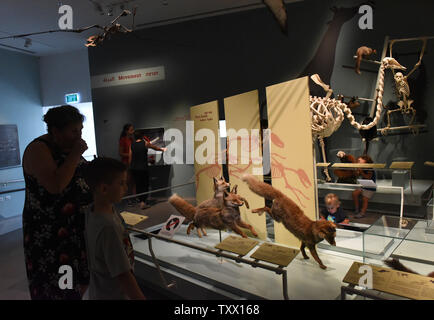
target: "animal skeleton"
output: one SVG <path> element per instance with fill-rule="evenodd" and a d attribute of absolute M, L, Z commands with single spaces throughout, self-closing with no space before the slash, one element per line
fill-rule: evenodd
<path fill-rule="evenodd" d="M 310 96 L 310 106 L 312 121 L 312 130 L 313 138 L 318 138 L 320 142 L 324 162 L 326 162 L 325 150 L 323 138 L 331 136 L 340 126 L 344 118 L 344 113 L 349 120 L 351 125 L 358 130 L 366 130 L 370 129 L 377 124 L 380 118 L 383 106 L 384 78 L 386 68 L 395 69 L 406 69 L 402 66 L 393 58 L 387 57 L 382 60 L 380 72 L 379 86 L 377 90 L 376 107 L 376 114 L 374 119 L 368 124 L 360 124 L 356 122 L 351 110 L 346 103 L 342 102 L 342 95 L 337 99 L 331 99 L 330 97 L 333 92 L 329 85 L 324 84 L 318 75 L 319 74 L 312 75 L 311 78 L 314 82 L 323 87 L 327 93 L 326 97 L 322 97 Z M 324 173 L 327 181 L 331 181 L 327 168 L 325 168 Z"/>
<path fill-rule="evenodd" d="M 385 134 L 391 125 L 390 118 L 390 114 L 392 113 L 401 111 L 402 114 L 412 114 L 412 117 L 408 125 L 412 125 L 416 114 L 416 110 L 412 107 L 414 100 L 409 99 L 410 97 L 410 88 L 408 84 L 408 78 L 420 65 L 423 57 L 427 42 L 427 38 L 424 37 L 420 39 L 423 43 L 423 44 L 418 61 L 410 72 L 406 76 L 401 72 L 395 73 L 393 69 L 394 78 L 396 89 L 397 96 L 400 100 L 398 103 L 399 108 L 397 109 L 387 111 L 387 126 L 381 131 Z M 392 48 L 395 41 L 391 41 L 390 46 L 390 57 L 392 57 Z M 406 68 L 403 69 L 406 70 Z"/>
<path fill-rule="evenodd" d="M 121 14 L 114 19 L 109 25 L 103 27 L 97 24 L 77 29 L 62 29 L 46 31 L 17 35 L 9 36 L 0 38 L 0 40 L 12 38 L 13 39 L 20 38 L 24 38 L 33 35 L 49 33 L 60 32 L 68 32 L 81 33 L 90 29 L 94 28 L 98 28 L 104 30 L 101 34 L 90 36 L 87 40 L 86 47 L 94 47 L 102 43 L 106 39 L 110 36 L 116 33 L 128 33 L 133 31 L 134 27 L 134 19 L 136 12 L 136 8 L 134 8 L 132 12 L 128 10 L 123 10 Z M 122 25 L 117 23 L 118 19 L 124 16 L 130 15 L 131 13 L 133 16 L 133 26 L 131 30 Z"/>

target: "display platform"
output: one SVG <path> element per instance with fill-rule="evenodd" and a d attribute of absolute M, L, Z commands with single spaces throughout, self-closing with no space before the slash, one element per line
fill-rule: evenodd
<path fill-rule="evenodd" d="M 432 221 L 418 221 L 416 224 L 401 243 L 395 250 L 392 254 L 391 257 L 398 259 L 404 259 L 426 264 L 434 265 L 434 234 L 426 232 L 428 226 L 432 225 Z"/>
<path fill-rule="evenodd" d="M 336 246 L 332 246 L 325 242 L 318 243 L 318 247 L 329 250 L 334 251 L 345 253 L 362 257 L 367 253 L 375 255 L 384 255 L 389 248 L 393 245 L 393 239 L 386 239 L 385 241 L 375 242 L 372 243 L 369 248 L 364 248 L 364 237 L 363 232 L 353 231 L 354 230 L 337 229 L 335 241 L 336 241 Z"/>
<path fill-rule="evenodd" d="M 165 287 L 152 260 L 148 240 L 131 236 L 136 257 L 136 276 L 146 282 L 151 282 L 162 290 L 168 290 L 180 297 L 187 299 L 268 299 L 283 300 L 282 276 L 270 271 L 218 257 L 172 243 L 152 238 L 152 247 L 163 273 L 167 278 L 167 282 L 177 283 L 169 289 Z M 353 261 L 361 261 L 360 257 L 318 248 L 318 254 L 323 262 L 327 267 L 326 271 L 321 269 L 308 251 L 309 260 L 304 260 L 301 254 L 297 254 L 288 266 L 283 269 L 287 271 L 287 286 L 289 299 L 315 299 L 339 299 L 342 280 Z M 220 242 L 220 236 L 218 230 L 207 229 L 208 236 L 200 238 L 196 234 L 186 235 L 186 228 L 184 224 L 172 239 L 212 249 Z M 249 252 L 245 257 L 249 257 L 265 241 L 258 241 L 258 245 Z M 222 232 L 221 236 L 223 240 L 234 233 Z M 146 230 L 158 232 L 158 226 L 152 230 Z"/>

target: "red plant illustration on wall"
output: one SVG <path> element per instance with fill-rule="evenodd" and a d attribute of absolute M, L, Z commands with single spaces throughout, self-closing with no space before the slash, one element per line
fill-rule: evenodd
<path fill-rule="evenodd" d="M 226 155 L 228 166 L 229 176 L 233 176 L 241 179 L 243 174 L 248 173 L 247 171 L 253 164 L 253 160 L 261 162 L 262 158 L 252 158 L 250 153 L 260 151 L 259 140 L 259 136 L 255 135 L 248 136 L 240 136 L 232 137 L 227 139 L 227 148 L 221 151 L 221 155 L 227 154 Z M 284 165 L 286 157 L 274 152 L 271 152 L 271 175 L 273 179 L 284 179 L 285 184 L 285 188 L 290 190 L 297 199 L 300 205 L 305 209 L 304 200 L 310 200 L 310 198 L 301 190 L 289 184 L 288 179 L 288 172 L 295 174 L 305 189 L 311 188 L 312 184 L 304 169 L 298 169 L 290 168 Z M 210 178 L 216 177 L 221 175 L 222 167 L 218 162 L 218 158 L 216 154 L 209 156 L 214 159 L 214 163 L 202 168 L 195 174 L 196 182 L 196 192 L 199 187 L 199 178 L 201 174 L 205 174 Z M 249 159 L 247 164 L 237 164 L 238 158 L 238 154 L 233 154 L 228 151 L 232 151 L 230 147 L 231 144 L 240 142 L 248 140 L 250 144 L 245 144 L 241 143 L 241 151 L 249 153 Z M 278 148 L 284 148 L 285 146 L 284 142 L 275 134 L 271 132 L 270 136 L 272 145 Z"/>
<path fill-rule="evenodd" d="M 306 189 L 311 188 L 312 184 L 306 173 L 303 169 L 297 169 L 286 167 L 284 164 L 285 157 L 277 153 L 271 152 L 271 175 L 273 179 L 283 178 L 285 183 L 285 188 L 290 189 L 290 190 L 298 200 L 301 206 L 305 208 L 304 202 L 301 201 L 300 196 L 307 200 L 311 200 L 301 190 L 292 186 L 288 183 L 286 171 L 289 171 L 296 174 L 299 180 Z M 271 132 L 271 141 L 273 145 L 279 148 L 284 148 L 285 144 L 277 135 Z"/>

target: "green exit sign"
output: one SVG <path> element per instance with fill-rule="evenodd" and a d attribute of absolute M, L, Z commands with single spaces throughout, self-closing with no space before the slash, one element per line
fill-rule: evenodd
<path fill-rule="evenodd" d="M 79 103 L 80 96 L 79 93 L 73 93 L 69 94 L 66 94 L 65 97 L 65 102 L 68 103 Z"/>

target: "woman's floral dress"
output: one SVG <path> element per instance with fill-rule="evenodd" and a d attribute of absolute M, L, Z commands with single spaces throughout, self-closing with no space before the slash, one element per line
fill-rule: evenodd
<path fill-rule="evenodd" d="M 87 161 L 82 158 L 68 186 L 59 194 L 50 194 L 43 186 L 39 185 L 36 179 L 23 170 L 26 185 L 25 202 L 23 212 L 23 238 L 26 268 L 31 298 L 36 299 L 81 299 L 79 291 L 79 285 L 89 285 L 89 275 L 84 234 L 84 211 L 92 200 L 89 190 L 82 176 L 82 167 Z M 60 289 L 59 280 L 64 274 L 59 272 L 59 268 L 63 265 L 69 265 L 73 272 L 73 289 Z M 61 152 L 56 146 L 41 138 L 37 138 L 33 141 L 41 141 L 47 144 L 56 163 L 59 167 L 68 155 Z"/>

